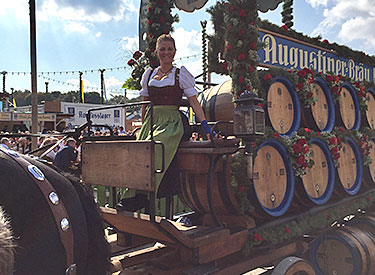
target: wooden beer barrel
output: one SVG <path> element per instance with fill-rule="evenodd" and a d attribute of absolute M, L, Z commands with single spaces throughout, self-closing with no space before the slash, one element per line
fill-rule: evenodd
<path fill-rule="evenodd" d="M 347 82 L 342 85 L 342 89 L 338 106 L 336 103 L 335 109 L 336 113 L 335 115 L 336 121 L 336 125 L 345 127 L 347 129 L 354 130 L 358 130 L 361 125 L 361 113 L 360 109 L 359 100 L 355 90 L 351 84 Z"/>
<path fill-rule="evenodd" d="M 307 108 L 303 106 L 302 120 L 304 125 L 309 128 L 315 131 L 321 131 L 330 132 L 333 130 L 335 122 L 335 108 L 333 99 L 332 94 L 325 80 L 318 76 L 315 80 L 313 91 L 313 97 L 318 99 L 312 106 Z"/>
<path fill-rule="evenodd" d="M 274 269 L 271 274 L 272 275 L 288 275 L 303 274 L 314 275 L 316 274 L 312 266 L 309 262 L 304 259 L 297 257 L 291 256 L 282 260 Z"/>
<path fill-rule="evenodd" d="M 348 222 L 348 225 L 355 227 L 367 232 L 375 239 L 375 216 L 367 215 L 364 216 L 356 217 Z"/>
<path fill-rule="evenodd" d="M 288 135 L 298 130 L 300 126 L 301 118 L 301 110 L 300 101 L 297 94 L 291 81 L 285 77 L 281 76 L 277 76 L 270 86 L 267 92 L 267 112 L 269 121 L 275 131 L 281 134 Z"/>
<path fill-rule="evenodd" d="M 367 98 L 367 110 L 364 117 L 362 117 L 362 126 L 364 127 L 368 127 L 371 129 L 375 129 L 375 90 L 374 88 L 370 88 L 368 91 Z"/>
<path fill-rule="evenodd" d="M 375 182 L 375 144 L 374 140 L 371 140 L 370 143 L 372 146 L 371 150 L 370 148 L 370 152 L 369 156 L 373 161 L 368 166 L 364 166 L 363 176 L 364 180 L 364 183 L 368 186 L 373 187 L 373 185 Z"/>
<path fill-rule="evenodd" d="M 297 179 L 303 183 L 301 184 L 296 184 L 296 193 L 303 202 L 307 202 L 319 205 L 325 204 L 331 197 L 334 189 L 335 179 L 335 168 L 331 153 L 328 147 L 325 142 L 318 138 L 312 138 L 310 141 L 312 148 L 311 150 L 313 151 L 312 159 L 314 163 L 313 167 L 306 169 L 306 174 Z"/>
<path fill-rule="evenodd" d="M 351 137 L 346 137 L 342 144 L 342 148 L 338 162 L 337 172 L 340 183 L 341 184 L 337 184 L 342 187 L 338 190 L 344 190 L 346 194 L 353 195 L 357 194 L 359 191 L 361 186 L 363 175 L 363 164 L 360 151 L 355 141 Z"/>
<path fill-rule="evenodd" d="M 219 85 L 217 85 L 209 89 L 204 91 L 198 99 L 201 105 L 206 117 L 207 121 L 213 122 L 214 121 L 229 121 L 233 120 L 233 112 L 234 108 L 232 88 L 232 81 L 228 80 Z"/>
<path fill-rule="evenodd" d="M 208 187 L 209 157 L 206 153 L 210 148 L 182 148 L 186 150 L 184 151 L 180 149 L 177 153 L 178 162 L 179 164 L 181 189 L 180 196 L 181 200 L 191 209 L 202 215 L 208 214 L 210 213 L 208 197 Z M 238 215 L 238 205 L 233 193 L 231 183 L 231 168 L 232 158 L 230 154 L 219 159 L 215 169 L 213 178 L 212 195 L 213 206 L 217 215 Z M 205 143 L 203 142 L 194 142 L 197 143 Z"/>
<path fill-rule="evenodd" d="M 256 157 L 254 161 L 254 168 L 253 172 L 254 188 L 256 196 L 263 210 L 268 214 L 272 216 L 281 216 L 287 211 L 292 201 L 294 194 L 295 177 L 293 169 L 289 159 L 289 155 L 286 148 L 279 142 L 272 139 L 267 140 L 259 146 Z"/>
<path fill-rule="evenodd" d="M 375 271 L 375 244 L 369 235 L 359 229 L 350 226 L 346 226 L 341 229 L 332 231 L 325 234 L 316 239 L 311 245 L 310 254 L 310 259 L 314 267 L 318 274 L 329 274 L 352 275 L 372 275 Z"/>

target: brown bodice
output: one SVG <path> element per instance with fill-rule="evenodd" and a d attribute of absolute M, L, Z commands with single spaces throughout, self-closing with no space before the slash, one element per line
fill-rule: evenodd
<path fill-rule="evenodd" d="M 180 88 L 179 83 L 179 68 L 177 68 L 175 74 L 175 84 L 172 86 L 157 87 L 153 86 L 149 86 L 148 82 L 149 83 L 153 70 L 151 72 L 148 79 L 147 84 L 148 91 L 150 100 L 154 105 L 171 105 L 180 106 L 183 93 L 183 90 Z"/>

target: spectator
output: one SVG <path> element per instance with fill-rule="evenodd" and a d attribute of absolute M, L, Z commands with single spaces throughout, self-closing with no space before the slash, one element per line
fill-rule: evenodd
<path fill-rule="evenodd" d="M 78 153 L 76 149 L 75 150 L 76 145 L 76 141 L 73 139 L 68 139 L 65 146 L 63 147 L 57 152 L 53 162 L 54 165 L 64 171 L 74 173 L 74 170 L 70 167 L 72 163 L 76 162 Z"/>
<path fill-rule="evenodd" d="M 46 158 L 51 161 L 53 161 L 54 160 L 56 155 L 59 148 L 58 145 L 57 147 L 50 151 L 46 154 Z M 59 139 L 53 138 L 46 138 L 41 145 L 41 147 L 45 146 L 49 144 L 56 144 L 58 140 Z"/>
<path fill-rule="evenodd" d="M 11 144 L 9 139 L 5 137 L 3 137 L 2 139 L 1 137 L 0 146 L 1 146 L 6 149 L 11 149 Z"/>
<path fill-rule="evenodd" d="M 124 127 L 120 126 L 119 129 L 119 135 L 126 135 L 127 134 L 125 130 L 124 131 Z"/>

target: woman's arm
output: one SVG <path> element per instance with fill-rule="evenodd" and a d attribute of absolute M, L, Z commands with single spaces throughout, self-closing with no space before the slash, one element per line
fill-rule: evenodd
<path fill-rule="evenodd" d="M 203 127 L 206 133 L 207 139 L 210 139 L 210 131 L 206 131 L 211 129 L 210 128 L 207 124 L 207 122 L 202 108 L 195 95 L 194 96 L 188 97 L 188 98 L 190 105 L 193 109 L 198 120 L 202 123 L 202 127 Z M 215 132 L 213 132 L 214 137 L 215 136 Z M 203 125 L 204 123 L 205 125 L 205 126 Z"/>

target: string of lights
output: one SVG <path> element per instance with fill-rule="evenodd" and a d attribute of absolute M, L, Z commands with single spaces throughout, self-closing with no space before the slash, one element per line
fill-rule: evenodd
<path fill-rule="evenodd" d="M 202 55 L 200 54 L 196 54 L 194 55 L 181 57 L 174 60 L 177 61 L 181 61 L 179 60 L 189 59 L 197 57 L 199 57 Z"/>
<path fill-rule="evenodd" d="M 90 73 L 96 73 L 101 71 L 99 70 L 112 71 L 128 70 L 131 69 L 127 66 L 123 66 L 121 67 L 114 67 L 99 69 L 94 69 L 78 70 L 58 71 L 52 71 L 38 72 L 38 75 L 73 75 L 78 74 L 81 72 L 85 74 Z M 31 74 L 31 72 L 19 71 L 11 71 L 6 73 L 13 75 L 27 75 Z"/>

